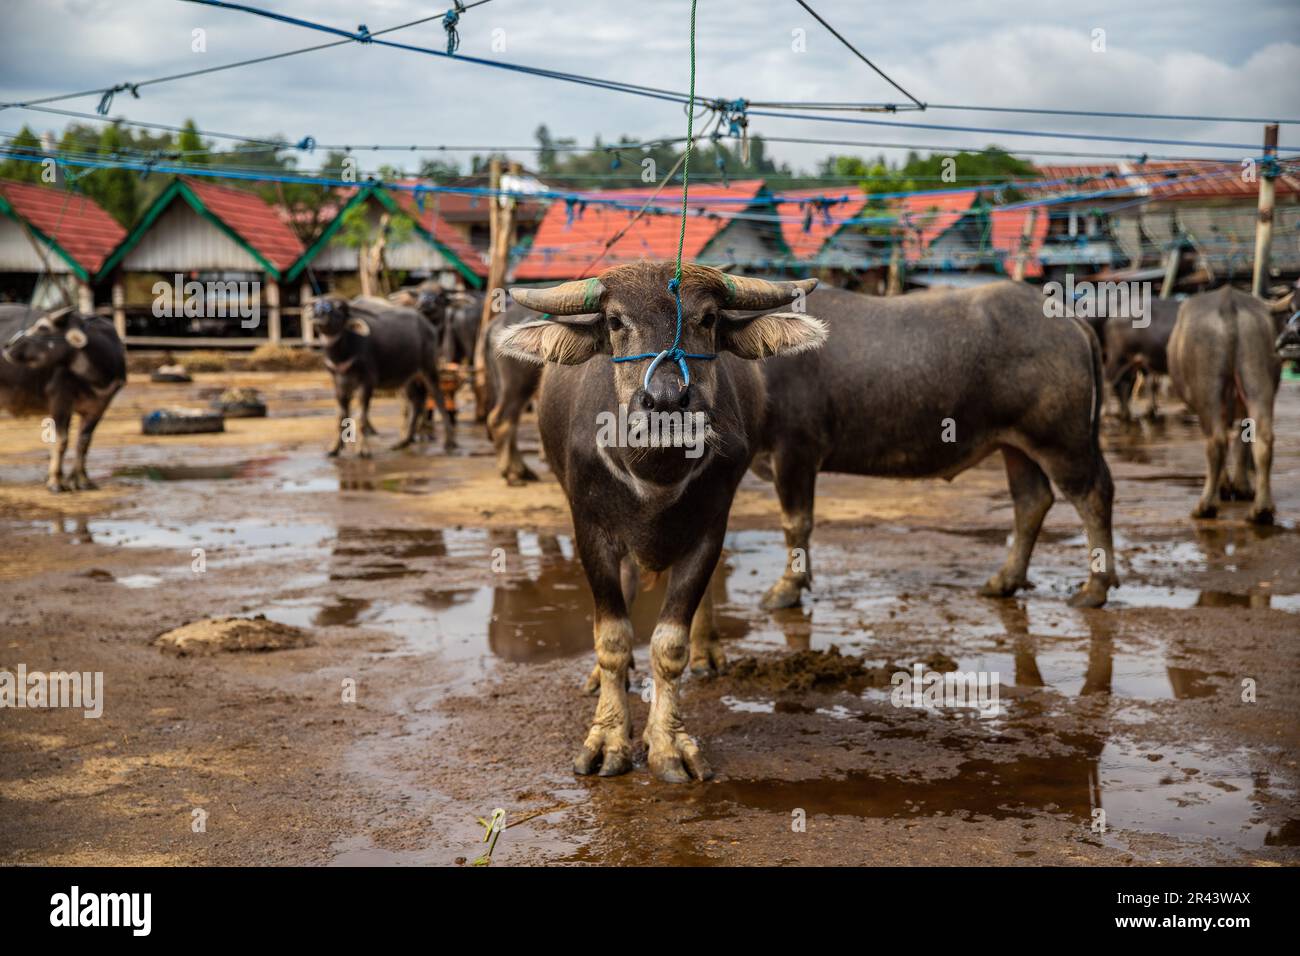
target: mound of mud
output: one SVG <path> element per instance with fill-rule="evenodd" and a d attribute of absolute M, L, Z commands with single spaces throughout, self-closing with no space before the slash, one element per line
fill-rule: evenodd
<path fill-rule="evenodd" d="M 226 652 L 250 651 L 265 652 L 307 646 L 311 643 L 309 633 L 301 629 L 269 620 L 263 614 L 252 618 L 221 618 L 196 621 L 164 633 L 155 640 L 154 644 L 167 652 L 182 656 L 206 656 Z"/>
<path fill-rule="evenodd" d="M 826 651 L 804 650 L 785 655 L 769 657 L 744 657 L 734 662 L 728 670 L 728 678 L 739 682 L 758 683 L 776 690 L 800 691 L 852 684 L 875 686 L 888 686 L 894 667 L 869 667 L 861 657 L 842 654 L 836 645 L 831 645 Z"/>

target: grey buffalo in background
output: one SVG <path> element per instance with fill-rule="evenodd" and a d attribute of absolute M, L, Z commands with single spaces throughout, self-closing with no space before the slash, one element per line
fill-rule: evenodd
<path fill-rule="evenodd" d="M 1273 407 L 1282 369 L 1278 349 L 1284 346 L 1268 304 L 1244 292 L 1225 286 L 1213 291 L 1192 296 L 1182 303 L 1168 349 L 1171 378 L 1177 393 L 1197 416 L 1206 439 L 1207 469 L 1203 491 L 1191 515 L 1199 519 L 1216 516 L 1220 498 L 1254 499 L 1247 519 L 1261 524 L 1272 523 L 1275 510 L 1270 483 L 1273 442 Z M 1250 473 L 1254 471 L 1254 490 L 1250 486 Z"/>
<path fill-rule="evenodd" d="M 86 470 L 86 458 L 94 431 L 112 400 L 126 381 L 126 352 L 110 321 L 64 309 L 47 314 L 18 305 L 0 305 L 0 340 L 6 341 L 0 362 L 0 406 L 16 415 L 47 413 L 55 428 L 46 487 L 53 491 L 94 489 Z M 81 417 L 73 467 L 66 482 L 62 474 L 73 412 Z"/>
<path fill-rule="evenodd" d="M 1020 283 L 1003 282 L 971 290 L 922 292 L 895 298 L 870 297 L 834 289 L 821 289 L 809 296 L 805 307 L 827 325 L 830 334 L 823 349 L 772 359 L 762 365 L 770 405 L 757 471 L 775 481 L 790 560 L 784 575 L 764 596 L 765 608 L 796 605 L 811 580 L 809 550 L 817 472 L 823 471 L 895 478 L 953 478 L 997 450 L 1002 453 L 1014 507 L 1014 538 L 1009 557 L 982 589 L 989 596 L 1007 596 L 1027 585 L 1026 569 L 1044 517 L 1054 501 L 1053 484 L 1074 506 L 1085 524 L 1091 571 L 1085 585 L 1069 599 L 1072 605 L 1094 607 L 1104 604 L 1110 587 L 1117 584 L 1112 539 L 1113 483 L 1097 437 L 1104 395 L 1099 341 L 1084 319 L 1045 316 L 1041 291 Z"/>

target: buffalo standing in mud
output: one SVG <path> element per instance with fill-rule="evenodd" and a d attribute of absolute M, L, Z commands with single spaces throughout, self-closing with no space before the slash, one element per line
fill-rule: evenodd
<path fill-rule="evenodd" d="M 47 412 L 55 427 L 46 487 L 55 492 L 96 488 L 86 473 L 86 459 L 95 429 L 116 394 L 126 382 L 126 351 L 110 321 L 64 309 L 45 314 L 23 306 L 0 305 L 0 338 L 6 341 L 0 366 L 0 406 L 15 414 Z M 73 412 L 81 417 L 72 471 L 66 481 L 62 474 Z"/>
<path fill-rule="evenodd" d="M 427 394 L 438 395 L 438 341 L 436 330 L 415 311 L 368 300 L 347 301 L 333 295 L 317 299 L 312 308 L 312 321 L 315 334 L 324 343 L 326 365 L 333 377 L 338 405 L 338 433 L 329 454 L 337 457 L 344 443 L 354 395 L 359 399 L 360 420 L 356 429 L 360 457 L 370 457 L 368 438 L 374 432 L 369 420 L 369 406 L 376 389 L 402 389 L 405 393 L 408 407 L 405 434 L 393 449 L 402 449 L 413 443 Z M 449 451 L 455 448 L 454 424 L 447 409 L 441 408 L 444 425 L 444 447 Z"/>
<path fill-rule="evenodd" d="M 1027 568 L 1041 525 L 1054 500 L 1053 485 L 1074 505 L 1084 523 L 1091 560 L 1087 583 L 1069 599 L 1073 606 L 1100 607 L 1118 580 L 1114 567 L 1112 528 L 1113 481 L 1098 442 L 1103 392 L 1100 346 L 1089 325 L 1079 318 L 1046 316 L 1040 291 L 1022 283 L 1003 282 L 969 290 L 923 292 L 900 297 L 869 297 L 834 289 L 819 290 L 807 299 L 807 308 L 827 325 L 829 336 L 823 350 L 769 360 L 763 368 L 770 405 L 758 468 L 776 483 L 790 561 L 784 576 L 764 595 L 765 608 L 793 607 L 811 581 L 809 550 L 817 473 L 824 471 L 893 478 L 952 478 L 1000 450 L 1014 506 L 1014 540 L 1005 564 L 982 587 L 987 596 L 1008 596 L 1027 586 Z"/>
<path fill-rule="evenodd" d="M 1286 348 L 1287 329 L 1280 336 L 1267 303 L 1226 285 L 1217 290 L 1192 296 L 1183 302 L 1169 344 L 1170 373 L 1176 391 L 1198 417 L 1206 443 L 1207 469 L 1203 491 L 1191 515 L 1196 518 L 1215 518 L 1220 498 L 1254 499 L 1247 520 L 1265 525 L 1273 521 L 1275 509 L 1270 484 L 1273 444 L 1273 409 L 1281 371 L 1280 352 Z M 1255 486 L 1252 492 L 1249 478 L 1253 469 Z"/>
<path fill-rule="evenodd" d="M 771 310 L 812 288 L 816 280 L 780 284 L 730 277 L 705 267 L 685 266 L 680 280 L 680 352 L 654 363 L 610 359 L 659 353 L 674 340 L 679 308 L 669 287 L 672 264 L 646 262 L 612 268 L 599 277 L 542 290 L 512 290 L 517 302 L 555 318 L 512 325 L 498 346 L 518 359 L 545 364 L 539 404 L 539 425 L 545 451 L 571 506 L 577 547 L 594 599 L 594 638 L 601 677 L 594 723 L 573 765 L 579 774 L 619 775 L 632 767 L 631 721 L 626 692 L 633 634 L 628 608 L 639 570 L 670 570 L 664 602 L 650 643 L 654 693 L 644 737 L 651 771 L 669 783 L 712 776 L 698 745 L 686 732 L 678 705 L 677 682 L 690 657 L 709 654 L 707 648 L 691 646 L 692 635 L 716 637 L 712 628 L 693 627 L 719 558 L 733 496 L 756 448 L 767 404 L 757 358 L 818 347 L 826 333 L 818 320 L 792 313 L 736 318 L 723 309 Z M 643 423 L 655 416 L 703 416 L 710 428 L 703 446 L 685 447 L 671 437 L 649 446 L 628 447 L 600 439 L 602 424 L 612 417 Z M 681 356 L 714 356 L 710 361 Z"/>

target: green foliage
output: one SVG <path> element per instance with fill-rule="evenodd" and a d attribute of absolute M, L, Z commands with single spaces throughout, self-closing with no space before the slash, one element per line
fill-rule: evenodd
<path fill-rule="evenodd" d="M 335 236 L 335 240 L 350 248 L 358 249 L 367 248 L 380 239 L 379 223 L 371 218 L 369 203 L 360 203 L 349 208 L 344 214 L 342 220 L 342 227 Z M 400 245 L 410 240 L 414 229 L 414 221 L 403 213 L 397 212 L 389 215 L 384 231 L 389 245 Z"/>
<path fill-rule="evenodd" d="M 0 178 L 38 184 L 41 180 L 42 167 L 40 164 L 7 157 L 0 165 Z M 9 141 L 9 147 L 16 150 L 21 149 L 24 153 L 39 152 L 41 145 L 40 140 L 28 126 L 24 125 L 16 136 Z"/>

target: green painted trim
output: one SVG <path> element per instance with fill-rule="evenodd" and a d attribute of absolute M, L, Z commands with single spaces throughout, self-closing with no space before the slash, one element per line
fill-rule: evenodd
<path fill-rule="evenodd" d="M 23 227 L 27 228 L 43 243 L 60 256 L 70 267 L 75 275 L 84 282 L 91 283 L 90 273 L 55 240 L 46 234 L 18 212 L 4 197 L 0 194 L 0 211 Z"/>
<path fill-rule="evenodd" d="M 588 311 L 597 311 L 599 306 L 601 294 L 603 293 L 603 286 L 598 278 L 593 278 L 586 279 L 586 284 L 584 292 L 584 309 Z"/>

